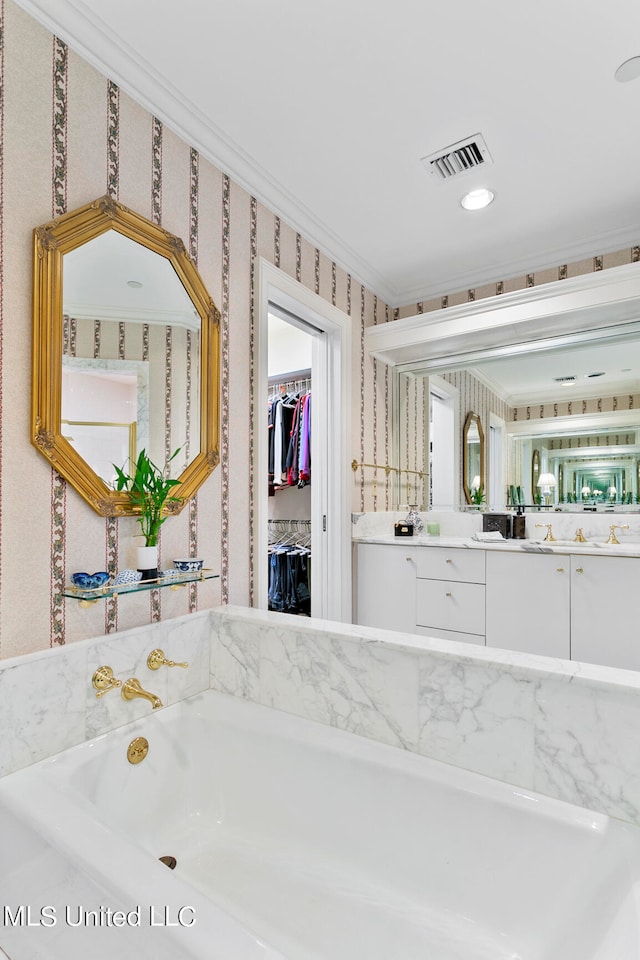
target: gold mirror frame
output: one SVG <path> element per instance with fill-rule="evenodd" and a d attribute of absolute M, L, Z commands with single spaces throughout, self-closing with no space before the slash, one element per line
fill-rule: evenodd
<path fill-rule="evenodd" d="M 536 495 L 539 495 L 538 482 L 540 475 L 541 459 L 540 452 L 537 448 L 532 451 L 531 470 L 531 482 L 532 504 L 537 503 Z"/>
<path fill-rule="evenodd" d="M 177 274 L 201 319 L 200 398 L 200 451 L 180 475 L 179 501 L 168 505 L 168 512 L 178 513 L 195 494 L 219 462 L 219 361 L 220 315 L 181 239 L 110 198 L 105 196 L 34 229 L 33 355 L 32 362 L 32 419 L 31 440 L 35 447 L 100 516 L 131 516 L 137 513 L 128 493 L 113 491 L 90 467 L 61 433 L 63 325 L 63 255 L 110 230 L 114 230 L 167 259 Z"/>
<path fill-rule="evenodd" d="M 468 459 L 467 438 L 468 432 L 472 424 L 475 424 L 478 432 L 480 449 L 480 461 L 479 468 L 480 484 L 483 489 L 485 488 L 484 463 L 484 435 L 480 418 L 476 413 L 469 412 L 466 417 L 463 429 L 462 439 L 463 453 L 463 487 L 466 503 L 471 505 L 472 501 L 471 492 L 468 482 Z"/>

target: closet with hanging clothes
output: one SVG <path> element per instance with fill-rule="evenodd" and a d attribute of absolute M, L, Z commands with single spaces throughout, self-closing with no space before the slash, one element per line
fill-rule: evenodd
<path fill-rule="evenodd" d="M 270 610 L 311 616 L 311 545 L 310 520 L 269 520 L 269 576 L 268 605 Z"/>
<path fill-rule="evenodd" d="M 311 425 L 313 336 L 305 324 L 279 309 L 272 314 L 270 308 L 269 317 L 267 422 L 268 438 L 268 605 L 269 610 L 311 616 L 311 512 L 312 446 Z"/>

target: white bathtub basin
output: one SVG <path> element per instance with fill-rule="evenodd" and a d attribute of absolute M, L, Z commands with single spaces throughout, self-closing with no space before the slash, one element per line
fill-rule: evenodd
<path fill-rule="evenodd" d="M 635 960 L 639 955 L 640 831 L 630 825 L 371 741 L 209 691 L 0 781 L 0 799 L 19 808 L 40 829 L 56 827 L 51 841 L 127 904 L 193 905 L 198 922 L 190 929 L 169 931 L 191 956 L 225 960 L 285 957 L 291 960 Z M 149 739 L 149 755 L 134 767 L 126 759 L 126 745 L 138 734 Z M 166 853 L 178 859 L 173 873 L 156 861 Z"/>

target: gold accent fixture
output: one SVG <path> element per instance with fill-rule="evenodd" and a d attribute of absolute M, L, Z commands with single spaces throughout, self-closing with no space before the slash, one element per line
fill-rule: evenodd
<path fill-rule="evenodd" d="M 187 668 L 189 666 L 188 662 L 176 662 L 165 658 L 164 653 L 162 649 L 156 648 L 148 655 L 147 662 L 148 669 L 157 670 L 163 666 Z"/>
<path fill-rule="evenodd" d="M 541 523 L 536 523 L 535 525 L 536 527 L 547 528 L 547 533 L 545 537 L 544 536 L 544 541 L 549 542 L 555 542 L 556 539 L 553 534 L 552 529 L 552 523 L 545 524 Z"/>
<path fill-rule="evenodd" d="M 31 440 L 40 453 L 100 516 L 133 516 L 139 513 L 128 492 L 112 490 L 63 435 L 61 422 L 63 338 L 63 289 L 65 256 L 111 230 L 169 261 L 200 319 L 199 414 L 198 452 L 180 475 L 179 503 L 174 505 L 176 512 L 192 499 L 219 461 L 220 377 L 220 315 L 182 241 L 154 223 L 109 197 L 102 197 L 35 229 L 33 236 L 34 287 L 33 292 L 33 336 L 31 418 Z"/>
<path fill-rule="evenodd" d="M 577 528 L 574 540 L 574 542 L 587 542 L 585 536 L 584 538 L 583 529 L 581 528 Z"/>
<path fill-rule="evenodd" d="M 564 567 L 558 567 L 557 570 L 558 573 L 564 573 Z"/>
<path fill-rule="evenodd" d="M 159 697 L 143 689 L 138 679 L 134 677 L 127 680 L 122 685 L 122 689 L 121 693 L 124 700 L 129 701 L 138 698 L 144 699 L 151 703 L 154 710 L 163 706 L 162 702 Z"/>
<path fill-rule="evenodd" d="M 610 527 L 610 533 L 609 537 L 606 542 L 608 544 L 619 544 L 620 542 L 617 538 L 615 532 L 616 529 L 629 529 L 629 524 L 612 524 Z"/>
<path fill-rule="evenodd" d="M 395 467 L 387 464 L 382 465 L 382 464 L 359 462 L 354 458 L 351 463 L 351 467 L 354 472 L 356 472 L 358 468 L 369 468 L 377 470 L 384 470 L 387 477 L 392 472 L 400 474 L 414 474 L 422 478 L 427 476 L 427 472 L 404 468 Z"/>
<path fill-rule="evenodd" d="M 582 574 L 584 571 L 583 567 L 577 567 L 576 569 L 576 573 Z"/>
<path fill-rule="evenodd" d="M 92 679 L 92 684 L 96 691 L 96 698 L 100 698 L 110 690 L 118 688 L 122 686 L 122 681 L 115 678 L 112 668 L 109 666 L 100 666 L 94 673 Z"/>
<path fill-rule="evenodd" d="M 129 745 L 127 749 L 127 758 L 130 763 L 135 765 L 141 763 L 147 756 L 149 748 L 149 744 L 147 739 L 143 737 L 136 737 Z"/>

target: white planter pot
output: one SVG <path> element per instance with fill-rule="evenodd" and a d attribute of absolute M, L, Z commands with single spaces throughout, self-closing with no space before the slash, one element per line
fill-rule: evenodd
<path fill-rule="evenodd" d="M 146 546 L 137 548 L 137 569 L 142 572 L 142 580 L 155 579 L 158 574 L 158 550 L 157 546 Z"/>

